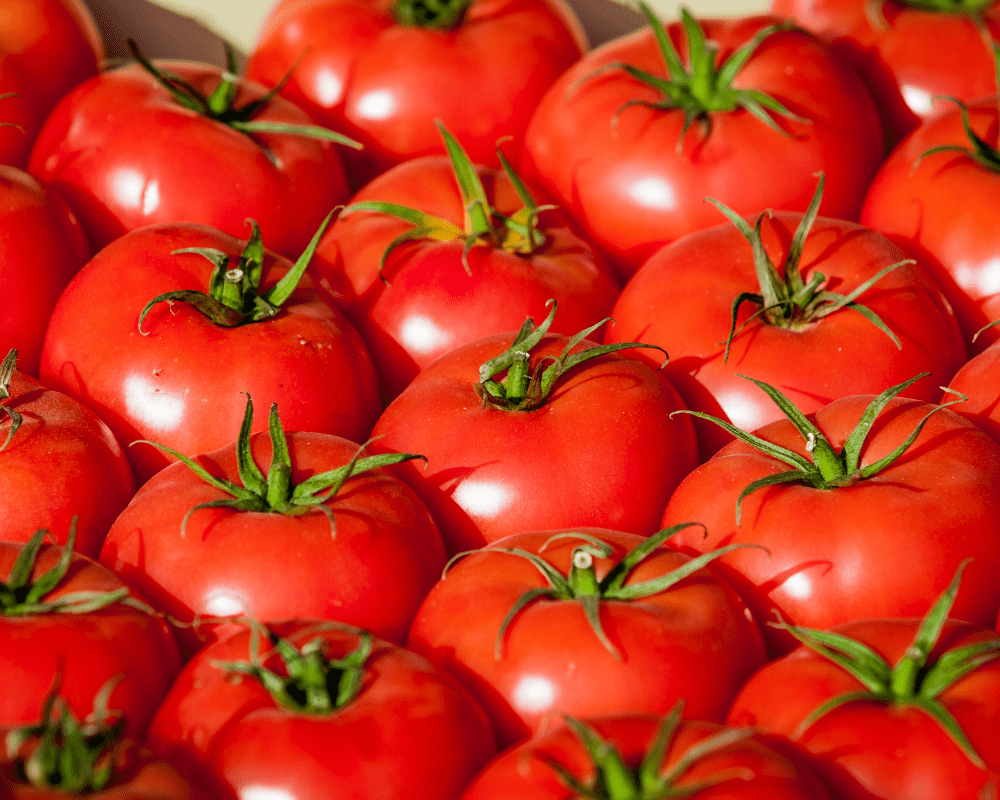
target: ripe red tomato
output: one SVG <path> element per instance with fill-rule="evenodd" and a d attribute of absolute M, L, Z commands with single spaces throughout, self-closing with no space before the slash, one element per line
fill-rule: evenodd
<path fill-rule="evenodd" d="M 955 308 L 967 342 L 977 352 L 1000 338 L 1000 329 L 988 329 L 973 342 L 974 334 L 992 320 L 1000 319 L 1000 236 L 992 209 L 1000 189 L 1000 160 L 996 164 L 980 163 L 967 154 L 952 149 L 923 155 L 933 148 L 945 146 L 973 149 L 973 143 L 965 130 L 962 110 L 952 106 L 920 125 L 890 155 L 872 181 L 860 216 L 863 223 L 889 236 L 930 266 L 936 279 Z M 968 125 L 987 147 L 1000 148 L 998 97 L 968 104 Z"/>
<path fill-rule="evenodd" d="M 523 175 L 563 207 L 580 224 L 586 237 L 608 254 L 622 275 L 630 275 L 659 247 L 687 233 L 718 224 L 718 212 L 702 199 L 711 195 L 742 215 L 756 214 L 767 207 L 804 212 L 813 194 L 816 173 L 823 170 L 830 179 L 820 213 L 833 217 L 856 219 L 867 184 L 883 156 L 882 135 L 875 107 L 860 80 L 815 37 L 799 29 L 779 29 L 760 42 L 732 80 L 732 89 L 762 91 L 781 103 L 798 118 L 765 111 L 778 130 L 745 109 L 690 111 L 671 105 L 662 93 L 616 65 L 628 64 L 663 80 L 666 69 L 654 32 L 648 28 L 610 42 L 586 56 L 564 73 L 543 98 L 526 132 Z M 706 38 L 718 44 L 720 64 L 777 20 L 757 16 L 734 20 L 704 22 Z M 668 26 L 669 40 L 686 52 L 680 23 Z M 729 100 L 722 90 L 711 101 L 722 105 Z"/>
<path fill-rule="evenodd" d="M 62 100 L 45 123 L 32 152 L 28 171 L 59 192 L 78 215 L 95 251 L 128 231 L 153 224 L 182 221 L 203 223 L 241 237 L 248 216 L 259 223 L 269 247 L 293 259 L 303 250 L 324 217 L 347 197 L 347 186 L 334 145 L 301 135 L 262 132 L 246 133 L 179 104 L 156 78 L 136 63 L 103 73 L 81 85 Z M 222 70 L 212 66 L 182 62 L 157 62 L 158 67 L 172 71 L 203 93 L 210 93 L 220 81 Z M 283 98 L 271 98 L 253 117 L 253 122 L 310 125 L 309 116 Z M 234 108 L 262 99 L 267 89 L 255 83 L 239 79 L 235 87 Z"/>
<path fill-rule="evenodd" d="M 258 434 L 194 459 L 216 481 L 214 486 L 183 463 L 174 464 L 150 479 L 112 526 L 101 554 L 102 562 L 140 590 L 157 608 L 186 625 L 204 615 L 206 624 L 178 632 L 188 652 L 220 635 L 215 624 L 220 617 L 238 617 L 248 614 L 261 621 L 311 617 L 337 620 L 366 628 L 381 637 L 402 643 L 421 600 L 439 578 L 446 559 L 441 537 L 426 508 L 408 487 L 382 470 L 354 473 L 357 444 L 331 435 L 300 432 L 278 437 L 275 447 L 267 435 Z M 301 497 L 277 497 L 277 491 L 251 481 L 255 474 L 239 461 L 247 453 L 260 465 L 270 464 L 264 480 L 276 481 L 284 463 L 291 488 L 341 468 L 347 470 L 335 495 L 320 505 L 320 499 L 337 481 L 322 481 Z M 219 480 L 254 490 L 268 498 L 255 508 L 219 505 L 234 495 L 217 485 Z M 280 425 L 272 409 L 272 425 Z M 280 464 L 271 461 L 276 450 Z"/>
<path fill-rule="evenodd" d="M 952 406 L 953 410 L 972 422 L 992 436 L 996 441 L 1000 442 L 1000 344 L 995 343 L 969 360 L 955 375 L 948 385 L 950 392 L 966 396 L 965 400 Z"/>
<path fill-rule="evenodd" d="M 193 224 L 151 226 L 128 234 L 102 250 L 69 284 L 52 314 L 43 348 L 41 372 L 44 382 L 83 399 L 99 413 L 122 443 L 146 438 L 185 454 L 206 453 L 234 442 L 245 408 L 244 391 L 265 407 L 277 401 L 289 429 L 332 433 L 359 442 L 366 438 L 381 406 L 375 373 L 360 336 L 306 275 L 274 317 L 232 327 L 218 327 L 187 302 L 158 302 L 149 309 L 139 330 L 138 316 L 155 297 L 178 290 L 206 291 L 214 265 L 199 253 L 173 253 L 180 248 L 216 248 L 238 264 L 243 244 L 220 231 Z M 128 456 L 140 484 L 175 458 L 153 447 L 129 447 Z M 260 292 L 273 286 L 291 267 L 286 259 L 263 250 Z M 255 430 L 265 429 L 261 420 Z"/>
<path fill-rule="evenodd" d="M 816 33 L 858 70 L 880 109 L 890 145 L 894 145 L 923 120 L 931 118 L 947 106 L 940 96 L 949 96 L 970 102 L 993 92 L 996 87 L 988 40 L 1000 41 L 1000 6 L 993 0 L 974 0 L 970 2 L 881 0 L 874 4 L 863 0 L 771 0 L 771 10 Z"/>
<path fill-rule="evenodd" d="M 355 188 L 362 185 L 379 173 L 410 158 L 444 152 L 433 123 L 438 119 L 466 145 L 473 162 L 498 166 L 494 150 L 497 140 L 513 136 L 518 146 L 531 115 L 547 87 L 587 49 L 583 29 L 570 7 L 561 0 L 484 0 L 430 4 L 425 2 L 416 12 L 458 12 L 455 28 L 441 29 L 403 18 L 408 3 L 389 0 L 284 0 L 273 7 L 247 63 L 246 76 L 271 87 L 288 77 L 281 92 L 323 124 L 363 142 L 364 150 L 344 154 Z"/>
<path fill-rule="evenodd" d="M 682 698 L 687 718 L 721 720 L 740 685 L 766 660 L 761 634 L 744 603 L 728 583 L 703 566 L 690 575 L 690 558 L 661 545 L 645 553 L 647 539 L 633 534 L 593 528 L 524 533 L 503 538 L 455 563 L 424 600 L 410 630 L 408 645 L 460 678 L 487 710 L 503 745 L 509 745 L 559 725 L 563 714 L 578 717 L 633 713 L 666 713 Z M 623 569 L 627 575 L 616 578 L 623 591 L 609 585 Z M 632 564 L 633 555 L 642 545 L 644 557 Z M 654 591 L 657 582 L 677 581 L 659 591 Z M 560 582 L 545 577 L 553 572 L 564 577 Z"/>
<path fill-rule="evenodd" d="M 496 750 L 491 730 L 481 710 L 459 684 L 418 655 L 375 638 L 366 657 L 364 635 L 337 625 L 306 620 L 274 626 L 258 654 L 251 639 L 259 634 L 244 630 L 204 648 L 185 666 L 153 721 L 148 738 L 151 748 L 206 786 L 220 786 L 216 796 L 279 797 L 291 800 L 345 800 L 377 793 L 388 800 L 453 800 Z M 307 703 L 303 684 L 291 679 L 282 651 L 296 664 L 312 664 L 324 685 L 313 683 Z M 258 677 L 264 669 L 273 674 L 271 695 Z M 300 673 L 300 679 L 308 683 L 310 675 Z"/>

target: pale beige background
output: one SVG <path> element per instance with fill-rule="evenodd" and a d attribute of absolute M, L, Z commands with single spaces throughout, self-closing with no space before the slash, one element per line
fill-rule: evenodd
<path fill-rule="evenodd" d="M 190 58 L 222 64 L 223 55 L 222 39 L 226 40 L 242 55 L 253 47 L 262 19 L 275 0 L 155 0 L 87 0 L 94 12 L 111 57 L 121 57 L 127 54 L 124 42 L 129 37 L 136 39 L 143 51 L 150 57 Z M 640 26 L 643 20 L 633 7 L 610 0 L 569 0 L 581 17 L 593 45 Z M 767 6 L 767 0 L 694 0 L 685 4 L 697 16 L 732 16 L 763 11 Z M 664 18 L 675 18 L 678 5 L 668 0 L 648 0 Z"/>

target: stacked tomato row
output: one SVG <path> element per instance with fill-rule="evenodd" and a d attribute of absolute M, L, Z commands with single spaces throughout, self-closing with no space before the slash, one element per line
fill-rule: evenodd
<path fill-rule="evenodd" d="M 1000 792 L 1000 635 L 1000 333 L 988 323 L 1000 317 L 1000 8 L 991 2 L 774 2 L 775 16 L 663 23 L 644 5 L 647 27 L 588 52 L 579 21 L 559 0 L 281 0 L 268 18 L 246 70 L 147 59 L 133 42 L 134 62 L 107 70 L 93 20 L 72 0 L 34 0 L 6 13 L 0 214 L 4 309 L 0 376 L 0 799 L 68 797 L 300 800 L 307 798 L 864 798 L 981 800 Z"/>

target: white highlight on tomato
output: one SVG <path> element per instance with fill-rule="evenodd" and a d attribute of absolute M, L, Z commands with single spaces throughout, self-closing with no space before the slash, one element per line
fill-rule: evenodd
<path fill-rule="evenodd" d="M 467 479 L 458 484 L 454 491 L 452 496 L 456 503 L 471 516 L 489 518 L 496 517 L 507 509 L 513 498 L 511 491 L 501 484 L 491 481 L 483 480 Z"/>
<path fill-rule="evenodd" d="M 934 102 L 933 95 L 925 90 L 911 85 L 903 85 L 901 88 L 901 93 L 906 104 L 914 113 L 920 116 L 928 114 L 931 110 Z"/>
<path fill-rule="evenodd" d="M 366 94 L 359 98 L 356 105 L 356 112 L 362 119 L 377 120 L 383 120 L 391 116 L 395 110 L 395 99 L 392 93 L 386 90 L 377 90 Z"/>
<path fill-rule="evenodd" d="M 160 197 L 158 180 L 151 180 L 145 185 L 142 195 L 142 214 L 149 215 L 157 211 L 160 204 Z"/>
<path fill-rule="evenodd" d="M 543 676 L 525 675 L 515 687 L 512 694 L 513 705 L 518 710 L 526 712 L 542 712 L 552 707 L 557 695 L 557 689 L 549 679 Z"/>
<path fill-rule="evenodd" d="M 145 374 L 132 374 L 125 379 L 123 385 L 124 400 L 129 415 L 151 432 L 162 431 L 175 431 L 183 418 L 186 404 L 183 398 L 161 392 L 156 382 Z"/>
<path fill-rule="evenodd" d="M 143 197 L 146 180 L 142 174 L 132 168 L 123 168 L 109 173 L 108 180 L 112 193 L 119 205 L 129 208 L 141 208 L 143 204 Z"/>
<path fill-rule="evenodd" d="M 287 790 L 280 788 L 255 785 L 246 787 L 240 791 L 240 800 L 296 800 L 296 796 Z"/>
<path fill-rule="evenodd" d="M 807 599 L 813 595 L 813 584 L 809 577 L 804 571 L 800 571 L 787 578 L 781 585 L 783 591 L 794 598 L 801 599 Z"/>
<path fill-rule="evenodd" d="M 651 209 L 667 211 L 674 210 L 677 204 L 677 199 L 672 187 L 660 177 L 650 176 L 634 182 L 631 187 L 629 193 L 637 203 Z"/>
<path fill-rule="evenodd" d="M 230 616 L 235 616 L 246 613 L 248 609 L 248 604 L 244 598 L 228 589 L 217 589 L 210 594 L 201 610 L 202 614 L 221 617 Z"/>
<path fill-rule="evenodd" d="M 1000 293 L 1000 255 L 982 264 L 975 265 L 962 262 L 957 263 L 953 268 L 953 272 L 956 282 L 962 289 L 976 298 L 989 296 Z"/>
<path fill-rule="evenodd" d="M 425 316 L 416 315 L 407 318 L 400 329 L 400 340 L 406 350 L 412 353 L 423 353 L 432 352 L 449 345 L 453 338 L 450 332 L 439 327 L 433 319 Z"/>
<path fill-rule="evenodd" d="M 763 394 L 759 388 L 747 382 L 748 389 L 736 388 L 716 394 L 716 399 L 732 423 L 741 430 L 753 431 L 767 422 L 769 418 L 762 413 L 761 408 L 770 402 Z M 752 397 L 751 392 L 757 392 L 761 397 Z"/>
<path fill-rule="evenodd" d="M 319 104 L 326 107 L 332 107 L 340 102 L 343 90 L 343 84 L 338 75 L 331 71 L 324 70 L 315 76 L 315 81 L 313 85 Z"/>

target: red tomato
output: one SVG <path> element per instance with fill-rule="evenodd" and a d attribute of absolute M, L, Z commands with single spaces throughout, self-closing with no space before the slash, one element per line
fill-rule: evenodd
<path fill-rule="evenodd" d="M 816 33 L 858 70 L 880 109 L 889 143 L 893 145 L 920 123 L 948 107 L 940 96 L 949 96 L 970 102 L 995 91 L 995 74 L 988 44 L 990 37 L 1000 42 L 1000 6 L 993 0 L 974 0 L 970 2 L 907 2 L 903 0 L 879 0 L 874 5 L 866 0 L 771 0 L 772 12 L 794 18 L 796 23 Z"/>
<path fill-rule="evenodd" d="M 668 416 L 683 405 L 672 385 L 644 364 L 612 353 L 598 357 L 565 372 L 548 401 L 533 410 L 506 410 L 487 406 L 475 390 L 483 364 L 510 349 L 514 334 L 493 335 L 454 350 L 425 368 L 401 395 L 386 408 L 373 430 L 375 452 L 417 452 L 427 457 L 427 465 L 402 464 L 394 469 L 426 502 L 451 553 L 475 548 L 520 531 L 558 529 L 581 525 L 613 528 L 647 536 L 658 530 L 661 511 L 674 487 L 697 463 L 697 444 L 689 418 Z M 543 338 L 530 360 L 534 371 L 559 356 L 571 340 L 550 335 Z M 598 345 L 584 340 L 574 352 Z"/>
<path fill-rule="evenodd" d="M 5 0 L 0 6 L 0 16 L 4 21 L 0 35 L 0 94 L 13 92 L 18 95 L 0 100 L 0 122 L 19 124 L 22 129 L 0 125 L 0 164 L 8 164 L 23 168 L 27 165 L 30 150 L 46 117 L 62 96 L 78 84 L 95 75 L 104 56 L 104 48 L 88 5 L 78 0 Z"/>
<path fill-rule="evenodd" d="M 90 250 L 82 228 L 65 203 L 54 191 L 45 188 L 27 173 L 12 167 L 0 167 L 0 283 L 3 287 L 5 302 L 0 318 L 0 353 L 6 353 L 13 347 L 19 350 L 19 368 L 27 374 L 37 375 L 42 342 L 49 317 L 59 296 L 71 279 L 90 257 Z"/>
<path fill-rule="evenodd" d="M 920 264 L 904 265 L 885 275 L 855 300 L 880 318 L 898 339 L 900 346 L 856 309 L 845 307 L 827 316 L 790 315 L 771 324 L 753 303 L 742 304 L 731 346 L 725 359 L 734 301 L 743 293 L 760 294 L 751 245 L 734 224 L 727 223 L 684 237 L 661 249 L 640 268 L 621 294 L 612 313 L 617 323 L 605 335 L 606 342 L 639 341 L 661 345 L 672 357 L 663 372 L 681 394 L 688 408 L 710 413 L 748 431 L 782 418 L 779 408 L 754 385 L 738 376 L 746 375 L 779 387 L 803 413 L 810 413 L 837 398 L 862 393 L 876 394 L 924 371 L 934 376 L 907 389 L 908 397 L 936 401 L 943 386 L 965 360 L 965 348 L 952 309 Z M 816 291 L 849 295 L 885 268 L 904 259 L 906 255 L 883 236 L 851 222 L 821 218 L 812 225 L 797 267 L 804 284 L 820 273 L 827 279 Z M 794 234 L 803 215 L 780 212 L 762 217 L 761 231 L 765 252 L 784 279 Z M 708 457 L 733 438 L 715 424 L 695 422 L 703 455 Z M 649 361 L 648 350 L 632 350 L 630 356 Z"/>
<path fill-rule="evenodd" d="M 459 677 L 476 695 L 492 719 L 502 745 L 509 745 L 559 725 L 563 714 L 578 717 L 633 713 L 666 713 L 682 698 L 688 718 L 721 720 L 740 685 L 766 660 L 761 635 L 746 606 L 732 588 L 704 566 L 660 592 L 619 597 L 589 584 L 611 580 L 611 569 L 624 569 L 627 554 L 647 541 L 642 537 L 610 530 L 586 528 L 517 534 L 502 539 L 456 563 L 429 593 L 412 624 L 408 645 Z M 688 568 L 690 558 L 659 545 L 629 572 L 623 586 L 639 592 L 642 583 L 663 580 L 672 572 Z M 560 573 L 571 590 L 569 597 L 542 574 L 542 568 Z M 523 605 L 524 601 L 547 589 L 556 589 Z M 540 564 L 510 550 L 531 554 Z"/>
<path fill-rule="evenodd" d="M 1000 344 L 995 343 L 971 359 L 957 372 L 948 385 L 951 393 L 964 395 L 966 399 L 952 406 L 953 410 L 972 422 L 992 436 L 994 440 L 1000 442 Z"/>
<path fill-rule="evenodd" d="M 364 144 L 363 151 L 344 154 L 354 185 L 360 186 L 379 173 L 410 158 L 444 152 L 433 123 L 440 119 L 466 146 L 474 162 L 498 166 L 494 150 L 497 140 L 510 135 L 519 143 L 531 115 L 546 89 L 587 48 L 583 29 L 570 7 L 561 0 L 479 0 L 435 5 L 439 7 L 466 8 L 455 28 L 447 30 L 400 22 L 397 9 L 405 4 L 388 0 L 284 0 L 273 7 L 247 63 L 246 76 L 272 87 L 288 76 L 281 93 L 310 113 L 319 123 L 347 134 Z"/>
<path fill-rule="evenodd" d="M 107 426 L 91 409 L 70 396 L 48 388 L 13 368 L 16 353 L 11 351 L 0 368 L 0 394 L 7 393 L 0 405 L 4 411 L 0 429 L 0 436 L 7 442 L 0 450 L 0 540 L 24 542 L 36 531 L 43 528 L 50 530 L 59 543 L 65 543 L 72 524 L 76 525 L 76 549 L 87 555 L 96 557 L 110 525 L 133 496 L 135 485 L 130 467 L 121 446 Z M 14 370 L 5 376 L 5 368 Z"/>
<path fill-rule="evenodd" d="M 584 742 L 567 727 L 534 738 L 503 753 L 485 768 L 462 796 L 462 800 L 572 800 L 586 795 L 569 781 L 598 793 L 613 781 L 616 788 L 625 788 L 618 765 L 623 763 L 635 784 L 634 797 L 676 796 L 698 800 L 826 800 L 830 794 L 807 769 L 784 755 L 767 737 L 749 732 L 740 737 L 736 730 L 708 722 L 694 721 L 682 722 L 666 742 L 666 752 L 656 753 L 654 743 L 663 726 L 663 720 L 650 716 L 617 716 L 594 719 L 584 723 L 593 734 Z M 659 781 L 679 794 L 658 795 L 653 788 Z M 600 760 L 613 763 L 605 770 L 600 769 Z M 590 747 L 601 757 L 594 760 Z"/>
<path fill-rule="evenodd" d="M 148 735 L 151 748 L 206 785 L 219 784 L 218 797 L 239 796 L 281 797 L 290 800 L 338 800 L 378 794 L 388 800 L 452 800 L 496 750 L 486 717 L 463 688 L 416 654 L 376 639 L 363 665 L 352 664 L 360 686 L 348 703 L 332 705 L 328 711 L 297 710 L 287 698 L 299 692 L 273 642 L 266 643 L 258 658 L 252 650 L 250 631 L 243 630 L 203 649 L 185 666 L 155 718 Z M 273 627 L 272 632 L 293 645 L 300 658 L 313 647 L 312 662 L 319 656 L 328 666 L 333 692 L 347 669 L 329 665 L 359 650 L 359 635 L 342 627 L 302 620 Z M 259 679 L 226 669 L 232 662 L 256 663 L 290 686 L 283 706 L 264 687 Z"/>
<path fill-rule="evenodd" d="M 562 214 L 554 210 L 543 210 L 536 229 L 545 241 L 524 254 L 503 243 L 484 241 L 466 252 L 463 239 L 441 241 L 428 237 L 391 249 L 380 276 L 380 262 L 392 242 L 414 225 L 382 213 L 361 210 L 338 219 L 318 247 L 316 267 L 320 282 L 332 291 L 369 346 L 387 398 L 395 398 L 421 369 L 446 352 L 488 335 L 516 329 L 527 316 L 545 317 L 547 302 L 553 298 L 559 303 L 558 330 L 572 333 L 594 324 L 608 315 L 620 286 L 601 256 L 575 233 Z M 376 201 L 409 207 L 454 224 L 461 232 L 466 205 L 448 157 L 430 156 L 403 163 L 372 181 L 351 199 L 351 205 Z M 525 206 L 510 180 L 502 171 L 480 168 L 476 170 L 492 210 L 509 218 Z"/>
<path fill-rule="evenodd" d="M 969 155 L 951 150 L 921 156 L 933 147 L 950 146 L 972 149 L 972 143 L 965 131 L 961 109 L 952 107 L 921 125 L 895 149 L 876 175 L 866 196 L 861 216 L 863 223 L 884 233 L 927 263 L 955 308 L 967 341 L 977 352 L 1000 338 L 1000 329 L 987 330 L 972 344 L 973 335 L 991 320 L 1000 319 L 1000 232 L 992 208 L 1000 190 L 1000 166 L 978 163 Z M 968 122 L 973 132 L 988 146 L 999 148 L 997 97 L 968 105 Z"/>
<path fill-rule="evenodd" d="M 331 433 L 360 442 L 366 438 L 380 407 L 377 380 L 366 350 L 357 332 L 305 276 L 278 314 L 269 319 L 221 329 L 186 302 L 160 302 L 150 308 L 139 331 L 138 317 L 149 301 L 169 291 L 207 289 L 214 265 L 199 253 L 172 254 L 178 248 L 214 247 L 238 261 L 243 245 L 230 236 L 197 224 L 153 226 L 128 234 L 101 251 L 68 286 L 52 315 L 43 349 L 41 372 L 46 383 L 83 399 L 104 418 L 122 443 L 146 438 L 188 455 L 208 452 L 232 443 L 240 427 L 247 393 L 265 407 L 277 401 L 289 429 Z M 131 447 L 127 454 L 140 484 L 175 458 L 150 446 Z M 261 292 L 278 281 L 291 265 L 283 258 L 264 250 Z"/>
<path fill-rule="evenodd" d="M 96 251 L 128 231 L 153 224 L 186 221 L 206 224 L 236 236 L 243 235 L 248 216 L 259 223 L 269 247 L 292 258 L 297 257 L 327 214 L 348 195 L 339 157 L 331 144 L 305 136 L 282 133 L 245 133 L 180 105 L 153 76 L 136 63 L 100 74 L 72 91 L 51 113 L 32 151 L 29 171 L 61 194 L 78 215 Z M 159 67 L 177 74 L 207 94 L 219 83 L 222 70 L 212 66 L 181 62 L 156 62 Z M 312 124 L 306 114 L 282 98 L 272 98 L 253 117 L 253 121 L 299 125 Z M 238 80 L 234 107 L 262 99 L 267 89 L 250 81 Z"/>
<path fill-rule="evenodd" d="M 732 88 L 766 92 L 803 120 L 773 114 L 778 131 L 742 108 L 698 114 L 693 121 L 683 108 L 656 107 L 663 95 L 615 65 L 629 64 L 663 79 L 666 67 L 652 30 L 647 28 L 603 45 L 568 69 L 544 96 L 526 132 L 524 174 L 578 220 L 587 238 L 606 251 L 622 275 L 630 275 L 659 247 L 687 233 L 718 224 L 718 212 L 702 199 L 710 195 L 742 215 L 755 214 L 768 207 L 804 212 L 815 189 L 815 172 L 824 171 L 829 179 L 821 214 L 855 220 L 866 188 L 883 155 L 882 135 L 875 108 L 856 75 L 831 55 L 821 41 L 801 30 L 780 30 L 764 39 L 737 73 Z M 705 22 L 706 37 L 718 46 L 720 63 L 777 20 L 760 16 L 734 20 Z M 669 39 L 684 52 L 680 23 L 668 26 Z"/>
<path fill-rule="evenodd" d="M 124 717 L 126 736 L 141 737 L 180 668 L 180 655 L 168 625 L 152 612 L 112 571 L 75 552 L 60 569 L 60 559 L 67 559 L 64 547 L 42 545 L 35 560 L 19 576 L 16 562 L 23 549 L 18 543 L 0 542 L 0 672 L 0 727 L 34 723 L 55 682 L 70 710 L 81 719 L 91 712 L 95 698 L 107 682 L 118 679 L 108 698 L 108 709 Z M 118 600 L 98 606 L 96 597 L 111 594 Z M 57 581 L 54 587 L 46 587 L 46 574 Z M 135 598 L 143 607 L 132 604 Z"/>
<path fill-rule="evenodd" d="M 775 621 L 775 611 L 792 624 L 825 629 L 856 619 L 917 616 L 926 612 L 934 596 L 946 588 L 963 559 L 972 558 L 952 614 L 957 618 L 992 626 L 1000 603 L 1000 476 L 1000 446 L 985 433 L 946 408 L 931 416 L 911 447 L 896 462 L 868 478 L 848 474 L 838 487 L 823 488 L 789 483 L 757 489 L 743 498 L 739 520 L 736 515 L 737 499 L 754 481 L 788 471 L 788 464 L 738 441 L 726 446 L 684 480 L 667 504 L 663 526 L 694 519 L 705 524 L 709 533 L 682 530 L 670 544 L 692 554 L 709 551 L 724 543 L 750 542 L 765 546 L 772 557 L 761 558 L 752 550 L 736 550 L 721 557 L 718 562 L 761 621 Z M 875 464 L 898 447 L 932 408 L 929 404 L 896 398 L 877 416 L 860 452 L 859 468 Z M 872 399 L 868 395 L 836 400 L 809 417 L 835 450 L 841 449 Z M 755 434 L 809 459 L 808 444 L 788 420 L 766 425 Z M 794 642 L 788 634 L 765 627 L 765 636 L 773 649 L 786 652 Z"/>
<path fill-rule="evenodd" d="M 337 620 L 367 628 L 380 637 L 402 642 L 421 600 L 438 579 L 446 559 L 440 534 L 425 507 L 409 488 L 381 470 L 352 475 L 324 505 L 298 505 L 284 511 L 265 502 L 260 510 L 204 506 L 233 498 L 179 462 L 156 475 L 144 486 L 110 529 L 100 560 L 140 590 L 159 609 L 186 624 L 203 615 L 209 619 L 249 614 L 262 621 L 310 617 Z M 291 433 L 285 443 L 292 487 L 349 464 L 359 447 L 343 438 L 323 434 Z M 239 449 L 246 445 L 258 465 L 272 463 L 272 443 L 266 435 L 260 434 L 194 459 L 215 478 L 242 487 L 251 486 L 250 475 L 239 464 Z M 210 623 L 180 633 L 188 652 L 220 635 Z M 279 469 L 273 462 L 267 474 L 273 481 Z M 318 487 L 315 493 L 322 497 L 326 487 Z"/>

